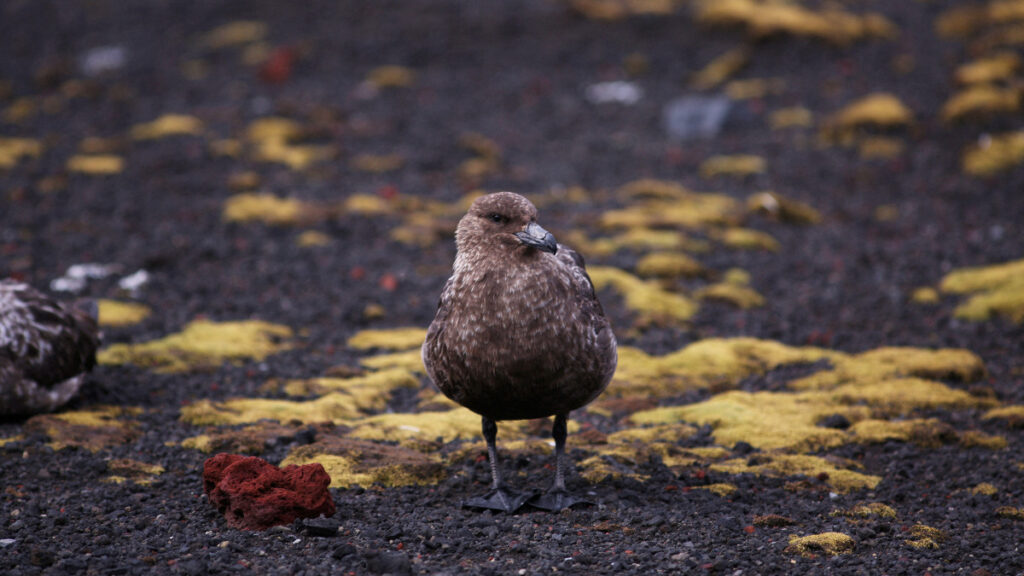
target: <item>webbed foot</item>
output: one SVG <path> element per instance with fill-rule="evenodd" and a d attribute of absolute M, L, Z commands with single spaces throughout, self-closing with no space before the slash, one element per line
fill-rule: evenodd
<path fill-rule="evenodd" d="M 513 513 L 520 509 L 530 500 L 536 497 L 536 493 L 532 492 L 516 492 L 501 488 L 489 491 L 485 496 L 470 498 L 461 505 L 466 508 L 487 509 L 501 511 L 508 513 Z"/>
<path fill-rule="evenodd" d="M 553 489 L 543 494 L 536 496 L 529 500 L 528 504 L 532 507 L 547 511 L 556 512 L 577 505 L 592 505 L 593 503 L 587 500 L 574 496 L 563 490 L 557 490 Z"/>

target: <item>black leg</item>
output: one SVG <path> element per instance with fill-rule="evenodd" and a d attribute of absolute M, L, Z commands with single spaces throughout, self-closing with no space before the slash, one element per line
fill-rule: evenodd
<path fill-rule="evenodd" d="M 565 459 L 565 448 L 567 433 L 567 425 L 566 414 L 555 415 L 552 433 L 555 445 L 556 470 L 554 484 L 548 492 L 533 499 L 529 502 L 531 506 L 545 510 L 556 512 L 577 504 L 586 504 L 590 502 L 571 495 L 566 491 L 564 475 Z"/>
<path fill-rule="evenodd" d="M 489 493 L 483 497 L 474 497 L 464 503 L 465 507 L 497 510 L 512 513 L 522 507 L 534 494 L 530 493 L 519 493 L 506 489 L 503 482 L 498 464 L 496 444 L 497 426 L 495 421 L 487 417 L 482 417 L 482 430 L 487 446 L 492 478 L 491 489 Z"/>

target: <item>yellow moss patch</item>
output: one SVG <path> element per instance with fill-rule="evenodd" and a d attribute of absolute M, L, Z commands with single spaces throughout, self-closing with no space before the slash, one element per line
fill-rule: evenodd
<path fill-rule="evenodd" d="M 664 180 L 650 179 L 641 179 L 629 182 L 623 185 L 616 191 L 616 195 L 625 201 L 644 200 L 684 200 L 696 194 L 677 182 Z"/>
<path fill-rule="evenodd" d="M 750 55 L 746 48 L 740 47 L 731 49 L 715 58 L 702 69 L 695 73 L 691 81 L 691 86 L 698 90 L 706 90 L 716 87 L 734 75 L 748 63 Z"/>
<path fill-rule="evenodd" d="M 978 380 L 987 374 L 983 361 L 975 353 L 962 349 L 928 349 L 904 347 L 884 347 L 853 355 L 835 354 L 830 357 L 834 367 L 790 382 L 789 389 L 801 390 L 831 389 L 846 383 L 878 381 L 900 377 L 951 379 L 967 382 Z"/>
<path fill-rule="evenodd" d="M 872 503 L 856 505 L 848 509 L 842 509 L 831 511 L 830 516 L 834 517 L 838 516 L 856 519 L 864 519 L 874 517 L 889 519 L 894 519 L 898 516 L 896 510 L 889 506 L 880 502 L 870 502 Z"/>
<path fill-rule="evenodd" d="M 595 287 L 599 290 L 610 287 L 621 295 L 627 308 L 639 314 L 643 322 L 674 321 L 686 321 L 696 313 L 698 306 L 694 301 L 681 294 L 670 292 L 650 281 L 645 281 L 621 269 L 604 266 L 594 266 L 587 269 Z"/>
<path fill-rule="evenodd" d="M 643 394 L 658 397 L 670 396 L 687 390 L 731 386 L 748 376 L 759 374 L 783 365 L 809 363 L 832 357 L 838 353 L 822 349 L 789 347 L 778 342 L 748 338 L 703 339 L 673 353 L 658 357 L 649 355 L 638 349 L 625 346 L 619 348 L 619 361 L 615 379 L 609 391 L 620 395 Z"/>
<path fill-rule="evenodd" d="M 34 139 L 10 137 L 0 137 L 0 169 L 6 169 L 14 167 L 23 157 L 30 157 L 34 158 L 39 157 L 42 151 L 42 144 L 38 141 Z"/>
<path fill-rule="evenodd" d="M 2 447 L 9 443 L 17 442 L 23 440 L 24 436 L 20 434 L 8 437 L 0 437 L 0 447 Z"/>
<path fill-rule="evenodd" d="M 210 142 L 208 147 L 211 154 L 216 157 L 221 157 L 238 158 L 241 154 L 243 150 L 242 142 L 236 139 L 219 139 Z"/>
<path fill-rule="evenodd" d="M 302 145 L 294 143 L 304 134 L 301 125 L 290 119 L 278 117 L 270 117 L 254 120 L 247 129 L 247 138 L 255 147 L 254 158 L 260 161 L 284 163 L 294 170 L 303 170 L 311 164 L 329 158 L 332 153 L 331 147 L 323 145 Z"/>
<path fill-rule="evenodd" d="M 759 99 L 769 95 L 775 95 L 784 93 L 786 89 L 786 84 L 784 79 L 779 77 L 773 78 L 758 78 L 739 80 L 734 80 L 727 83 L 724 88 L 725 93 L 734 100 Z"/>
<path fill-rule="evenodd" d="M 345 212 L 353 214 L 372 215 L 388 214 L 396 212 L 396 207 L 380 196 L 367 194 L 354 194 L 345 199 L 343 206 Z"/>
<path fill-rule="evenodd" d="M 642 180 L 627 184 L 618 191 L 618 195 L 631 202 L 629 207 L 605 212 L 600 219 L 600 225 L 607 229 L 664 228 L 679 228 L 702 229 L 710 225 L 720 225 L 738 222 L 742 214 L 742 205 L 732 197 L 722 194 L 706 194 L 691 192 L 673 182 Z"/>
<path fill-rule="evenodd" d="M 936 549 L 940 547 L 940 543 L 947 539 L 947 535 L 942 531 L 936 528 L 920 524 L 912 526 L 909 531 L 910 539 L 905 540 L 905 543 L 915 548 L 923 548 Z"/>
<path fill-rule="evenodd" d="M 276 422 L 264 421 L 256 424 L 235 429 L 209 429 L 206 433 L 183 439 L 179 445 L 183 448 L 197 450 L 206 453 L 222 452 L 254 454 L 260 454 L 267 448 L 267 444 L 279 438 L 293 438 L 299 429 L 294 426 L 285 426 Z"/>
<path fill-rule="evenodd" d="M 87 410 L 41 415 L 30 418 L 24 425 L 26 430 L 44 433 L 51 439 L 50 445 L 55 451 L 70 447 L 81 447 L 95 453 L 107 447 L 133 442 L 139 435 L 137 422 L 128 418 L 141 413 L 141 409 L 133 407 L 103 406 L 95 406 Z"/>
<path fill-rule="evenodd" d="M 267 34 L 268 28 L 265 23 L 257 21 L 234 21 L 215 28 L 203 35 L 200 42 L 202 46 L 211 49 L 217 49 L 246 44 L 263 40 Z"/>
<path fill-rule="evenodd" d="M 229 197 L 225 202 L 222 214 L 222 218 L 226 221 L 243 222 L 258 221 L 274 225 L 298 224 L 311 210 L 311 206 L 299 200 L 290 198 L 282 198 L 266 193 L 244 193 Z"/>
<path fill-rule="evenodd" d="M 616 464 L 610 457 L 599 455 L 595 455 L 584 459 L 577 464 L 578 471 L 581 478 L 592 484 L 596 484 L 608 479 L 619 479 L 625 477 L 641 480 L 640 476 L 629 471 L 624 470 L 621 466 Z"/>
<path fill-rule="evenodd" d="M 731 176 L 745 176 L 763 173 L 767 165 L 762 157 L 751 155 L 733 155 L 731 156 L 714 156 L 704 161 L 699 168 L 700 176 L 707 179 L 722 175 Z"/>
<path fill-rule="evenodd" d="M 121 156 L 113 155 L 74 155 L 68 159 L 66 166 L 68 171 L 92 175 L 101 175 L 116 174 L 123 171 L 125 162 Z"/>
<path fill-rule="evenodd" d="M 235 398 L 217 402 L 204 399 L 181 408 L 180 420 L 198 426 L 249 424 L 265 419 L 281 422 L 299 422 L 305 424 L 312 424 L 325 422 L 346 423 L 363 415 L 358 398 L 339 392 L 334 392 L 313 400 L 305 401 L 296 401 L 259 398 Z"/>
<path fill-rule="evenodd" d="M 946 275 L 940 283 L 940 289 L 947 293 L 962 294 L 979 292 L 996 288 L 1014 281 L 1024 275 L 1024 260 L 1020 260 L 997 265 L 974 268 L 968 268 L 957 270 Z"/>
<path fill-rule="evenodd" d="M 699 262 L 683 253 L 673 252 L 654 252 L 646 255 L 637 262 L 636 269 L 637 274 L 644 277 L 657 277 L 670 278 L 699 276 L 706 271 Z"/>
<path fill-rule="evenodd" d="M 766 191 L 750 195 L 747 200 L 747 208 L 751 211 L 767 215 L 784 222 L 799 224 L 816 224 L 822 220 L 821 214 L 808 204 L 791 199 L 771 191 Z"/>
<path fill-rule="evenodd" d="M 813 126 L 814 116 L 812 112 L 806 108 L 802 107 L 790 107 L 780 109 L 771 113 L 769 117 L 769 122 L 771 127 L 776 130 L 797 127 L 808 127 Z"/>
<path fill-rule="evenodd" d="M 785 548 L 784 552 L 808 557 L 812 557 L 821 554 L 834 556 L 853 552 L 855 545 L 853 538 L 845 534 L 837 532 L 828 532 L 824 533 L 800 537 L 792 534 L 789 539 L 789 545 Z"/>
<path fill-rule="evenodd" d="M 694 295 L 701 300 L 715 300 L 729 303 L 742 309 L 762 306 L 766 300 L 756 291 L 746 286 L 728 282 L 723 282 L 707 286 L 697 291 Z"/>
<path fill-rule="evenodd" d="M 426 374 L 420 349 L 417 348 L 412 350 L 366 357 L 360 359 L 360 365 L 370 369 L 378 370 L 390 368 L 400 368 L 416 374 Z"/>
<path fill-rule="evenodd" d="M 613 444 L 624 444 L 633 443 L 652 444 L 657 442 L 676 443 L 689 438 L 697 433 L 697 429 L 691 425 L 679 423 L 666 424 L 644 427 L 627 428 L 608 435 L 608 443 Z"/>
<path fill-rule="evenodd" d="M 97 356 L 99 364 L 130 364 L 151 368 L 163 373 L 187 371 L 192 369 L 216 367 L 226 361 L 262 360 L 272 354 L 288 349 L 289 345 L 281 340 L 292 336 L 292 330 L 288 327 L 261 321 L 214 322 L 205 320 L 197 320 L 186 325 L 182 332 L 172 334 L 164 338 L 137 344 L 116 344 L 100 351 Z"/>
<path fill-rule="evenodd" d="M 1008 446 L 1008 442 L 1005 437 L 997 435 L 990 435 L 980 431 L 974 430 L 970 430 L 960 433 L 960 442 L 963 447 L 980 447 L 992 450 L 1000 450 L 1004 449 Z"/>
<path fill-rule="evenodd" d="M 457 408 L 449 411 L 439 412 L 381 414 L 367 417 L 352 423 L 353 429 L 349 434 L 352 438 L 401 443 L 422 441 L 447 443 L 456 440 L 468 440 L 482 437 L 480 416 L 464 408 Z M 526 421 L 510 421 L 501 423 L 499 427 L 499 437 L 501 442 L 511 439 L 523 438 L 526 425 Z"/>
<path fill-rule="evenodd" d="M 117 327 L 133 325 L 143 321 L 151 315 L 151 309 L 147 306 L 135 303 L 103 299 L 98 301 L 99 315 L 99 326 Z"/>
<path fill-rule="evenodd" d="M 419 386 L 419 379 L 412 373 L 399 367 L 348 378 L 335 378 L 325 377 L 302 380 L 290 380 L 284 385 L 284 390 L 288 395 L 301 396 L 331 392 L 342 392 L 352 397 L 355 403 L 361 410 L 368 411 L 383 410 L 392 391 L 398 388 L 414 388 Z"/>
<path fill-rule="evenodd" d="M 388 350 L 406 350 L 420 347 L 424 342 L 426 335 L 426 329 L 414 327 L 403 327 L 399 328 L 376 330 L 365 330 L 358 332 L 349 338 L 347 345 L 351 348 L 359 350 L 379 349 Z"/>
<path fill-rule="evenodd" d="M 695 424 L 713 426 L 715 442 L 729 447 L 743 440 L 760 449 L 783 449 L 800 452 L 834 448 L 847 442 L 847 435 L 844 431 L 816 426 L 817 422 L 826 416 L 843 411 L 843 407 L 828 403 L 816 397 L 766 392 L 753 393 L 738 391 L 727 391 L 702 402 L 685 406 L 664 407 L 638 412 L 630 416 L 631 421 L 638 424 L 658 424 L 684 421 Z"/>
<path fill-rule="evenodd" d="M 1010 113 L 1016 112 L 1020 108 L 1021 100 L 1021 92 L 1015 88 L 1004 88 L 986 84 L 972 85 L 963 90 L 956 93 L 944 104 L 941 114 L 944 121 L 950 122 L 971 116 Z"/>
<path fill-rule="evenodd" d="M 155 139 L 178 135 L 201 135 L 204 127 L 202 122 L 194 116 L 177 114 L 166 114 L 150 122 L 136 125 L 131 128 L 130 133 L 131 137 L 137 140 L 144 140 Z"/>
<path fill-rule="evenodd" d="M 152 483 L 154 479 L 165 471 L 163 466 L 156 464 L 149 464 L 136 460 L 126 458 L 107 461 L 107 469 L 111 476 L 104 477 L 103 482 L 122 483 L 129 480 L 140 485 L 147 485 Z"/>
<path fill-rule="evenodd" d="M 281 466 L 317 463 L 323 465 L 331 479 L 330 488 L 346 488 L 356 485 L 367 486 L 378 484 L 389 487 L 435 484 L 444 478 L 445 470 L 439 458 L 399 446 L 332 436 L 308 445 L 295 448 L 282 462 Z"/>
<path fill-rule="evenodd" d="M 933 448 L 957 440 L 957 435 L 951 427 L 935 419 L 913 419 L 897 421 L 890 421 L 874 419 L 863 420 L 852 425 L 850 431 L 854 436 L 855 440 L 864 443 L 881 443 L 891 440 L 896 440 L 910 442 L 926 447 Z"/>
<path fill-rule="evenodd" d="M 920 304 L 935 304 L 940 301 L 940 297 L 938 291 L 931 287 L 922 287 L 915 289 L 911 296 L 911 301 Z"/>
<path fill-rule="evenodd" d="M 906 147 L 904 141 L 898 138 L 879 136 L 873 136 L 871 137 L 866 137 L 858 141 L 857 147 L 859 156 L 864 159 L 890 159 L 899 156 L 904 152 Z"/>
<path fill-rule="evenodd" d="M 709 248 L 708 243 L 702 240 L 694 240 L 675 230 L 658 230 L 642 227 L 629 229 L 614 236 L 590 240 L 583 232 L 578 230 L 569 232 L 565 237 L 565 243 L 589 257 L 594 256 L 607 256 L 623 249 L 627 249 L 639 251 L 673 251 L 684 250 L 692 252 L 706 252 Z"/>
<path fill-rule="evenodd" d="M 780 246 L 777 240 L 767 233 L 752 229 L 734 227 L 730 227 L 712 235 L 718 241 L 731 248 L 740 249 L 757 250 L 778 251 Z"/>
<path fill-rule="evenodd" d="M 865 403 L 885 414 L 905 414 L 917 409 L 985 407 L 996 402 L 990 399 L 974 397 L 964 390 L 955 389 L 938 382 L 916 378 L 900 378 L 888 380 L 850 383 L 836 388 L 830 393 L 840 402 L 851 404 Z"/>
<path fill-rule="evenodd" d="M 1010 506 L 1002 506 L 996 509 L 996 515 L 1001 518 L 1017 520 L 1024 520 L 1024 508 L 1017 508 Z"/>
<path fill-rule="evenodd" d="M 680 3 L 680 0 L 567 0 L 567 2 L 575 11 L 588 18 L 598 20 L 618 20 L 628 16 L 644 14 L 651 15 L 663 15 L 672 13 Z"/>
<path fill-rule="evenodd" d="M 971 294 L 969 298 L 955 309 L 954 314 L 959 318 L 977 321 L 987 320 L 995 315 L 1004 315 L 1017 324 L 1024 321 L 1024 259 L 1002 264 L 984 267 L 955 270 L 943 278 L 939 287 L 944 293 Z"/>
<path fill-rule="evenodd" d="M 401 66 L 387 65 L 375 68 L 370 71 L 367 77 L 367 82 L 377 88 L 398 88 L 411 86 L 415 80 L 415 74 L 411 69 Z"/>
<path fill-rule="evenodd" d="M 549 455 L 553 454 L 553 442 L 549 440 L 544 440 L 537 438 L 526 438 L 517 440 L 507 441 L 499 440 L 499 449 L 501 457 L 507 457 Z M 476 441 L 464 442 L 458 447 L 445 455 L 444 460 L 450 464 L 461 464 L 468 459 L 488 457 L 486 445 L 482 440 Z"/>
<path fill-rule="evenodd" d="M 314 230 L 308 230 L 301 233 L 296 239 L 296 244 L 301 247 L 312 247 L 325 246 L 331 244 L 331 237 L 328 235 L 322 232 Z"/>
<path fill-rule="evenodd" d="M 827 124 L 833 131 L 848 132 L 864 126 L 872 126 L 885 128 L 910 125 L 913 120 L 913 113 L 895 96 L 888 93 L 874 93 L 856 101 L 843 108 L 829 119 Z"/>
<path fill-rule="evenodd" d="M 708 491 L 720 497 L 726 498 L 736 492 L 737 488 L 734 484 L 726 483 L 716 483 L 702 486 L 696 486 L 693 488 Z"/>
<path fill-rule="evenodd" d="M 976 495 L 993 496 L 998 493 L 998 489 L 993 485 L 989 483 L 980 483 L 971 489 L 969 493 Z"/>
<path fill-rule="evenodd" d="M 962 162 L 964 171 L 975 176 L 991 176 L 997 173 L 1014 167 L 1024 162 L 1024 131 L 1018 131 L 985 138 L 965 151 Z"/>
<path fill-rule="evenodd" d="M 699 22 L 711 25 L 740 25 L 745 27 L 750 35 L 756 38 L 781 34 L 804 36 L 841 44 L 868 37 L 893 37 L 896 33 L 896 27 L 881 15 L 872 13 L 860 16 L 835 7 L 818 11 L 793 3 L 768 0 L 706 0 L 698 4 L 697 17 Z"/>
<path fill-rule="evenodd" d="M 363 172 L 374 173 L 379 174 L 394 171 L 400 169 L 405 163 L 404 157 L 398 154 L 389 154 L 381 155 L 364 153 L 353 157 L 349 165 L 354 169 Z"/>
<path fill-rule="evenodd" d="M 1019 428 L 1024 426 L 1024 405 L 1011 405 L 1009 406 L 1000 407 L 987 411 L 983 418 L 986 419 L 998 419 L 1005 420 L 1010 427 Z"/>
<path fill-rule="evenodd" d="M 941 383 L 914 378 L 876 381 L 872 379 L 845 384 L 833 390 L 792 393 L 729 391 L 692 405 L 657 408 L 635 412 L 629 419 L 642 425 L 684 421 L 714 427 L 716 443 L 727 445 L 742 441 L 763 449 L 782 449 L 800 452 L 832 448 L 853 441 L 879 442 L 889 438 L 905 439 L 929 445 L 957 440 L 955 432 L 936 421 L 910 421 L 903 423 L 872 421 L 854 426 L 850 432 L 816 426 L 819 421 L 829 415 L 840 414 L 857 423 L 875 413 L 884 415 L 906 413 L 917 409 L 973 407 L 991 404 L 991 400 L 972 397 L 965 392 L 947 387 Z"/>
<path fill-rule="evenodd" d="M 962 84 L 984 84 L 1008 80 L 1021 68 L 1022 62 L 1020 56 L 1012 52 L 1002 52 L 972 61 L 957 68 L 955 75 L 956 80 Z"/>

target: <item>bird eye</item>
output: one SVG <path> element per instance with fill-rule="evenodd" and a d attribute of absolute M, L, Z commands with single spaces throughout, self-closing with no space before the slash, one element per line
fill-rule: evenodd
<path fill-rule="evenodd" d="M 504 216 L 497 213 L 492 213 L 487 216 L 493 222 L 498 223 L 502 223 L 507 222 L 508 218 Z"/>

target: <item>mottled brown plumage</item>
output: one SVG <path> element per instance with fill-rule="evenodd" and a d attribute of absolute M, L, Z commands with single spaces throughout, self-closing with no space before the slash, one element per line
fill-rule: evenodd
<path fill-rule="evenodd" d="M 94 303 L 91 311 L 72 306 L 66 306 L 23 283 L 3 279 L 0 283 L 0 416 L 22 416 L 56 409 L 72 398 L 84 382 L 85 374 L 95 363 L 95 355 L 99 342 Z"/>
<path fill-rule="evenodd" d="M 586 272 L 582 257 L 559 243 L 536 222 L 537 210 L 526 198 L 507 191 L 480 197 L 460 221 L 456 233 L 457 254 L 452 275 L 444 287 L 436 315 L 423 346 L 423 360 L 430 377 L 444 394 L 483 417 L 483 429 L 489 446 L 498 506 L 486 506 L 509 510 L 516 501 L 503 487 L 495 465 L 494 440 L 496 421 L 555 416 L 554 433 L 558 459 L 554 503 L 542 500 L 541 507 L 558 509 L 573 502 L 565 497 L 561 463 L 567 413 L 588 404 L 604 390 L 616 369 L 616 341 Z"/>

